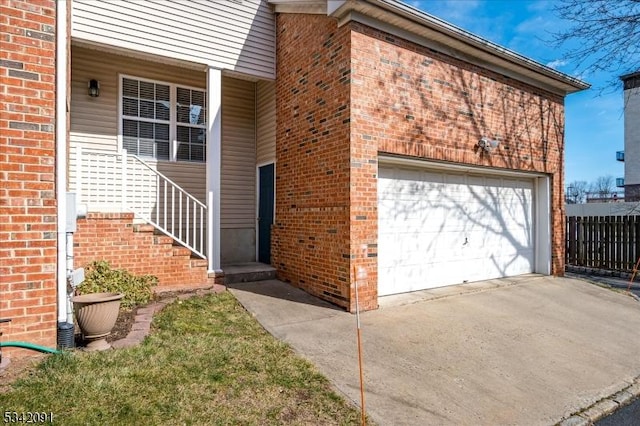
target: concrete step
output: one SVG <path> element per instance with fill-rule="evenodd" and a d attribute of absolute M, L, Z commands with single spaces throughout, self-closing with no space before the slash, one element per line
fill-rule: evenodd
<path fill-rule="evenodd" d="M 236 283 L 261 281 L 275 279 L 276 275 L 276 270 L 272 266 L 257 262 L 244 263 L 227 265 L 223 265 L 222 269 L 224 273 L 224 281 L 225 285 Z"/>

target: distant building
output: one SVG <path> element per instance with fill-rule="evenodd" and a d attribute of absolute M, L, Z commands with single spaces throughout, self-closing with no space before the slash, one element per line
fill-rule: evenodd
<path fill-rule="evenodd" d="M 640 70 L 630 74 L 624 75 L 620 77 L 623 82 L 624 92 L 624 151 L 617 152 L 616 156 L 618 161 L 624 161 L 625 165 L 625 169 L 624 178 L 618 178 L 616 184 L 620 187 L 624 187 L 626 201 L 640 201 Z"/>
<path fill-rule="evenodd" d="M 625 193 L 621 191 L 616 191 L 604 195 L 596 193 L 587 193 L 585 198 L 586 203 L 616 203 L 625 201 Z"/>

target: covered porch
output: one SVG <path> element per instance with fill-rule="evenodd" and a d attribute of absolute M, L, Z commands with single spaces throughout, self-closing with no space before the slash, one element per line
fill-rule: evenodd
<path fill-rule="evenodd" d="M 68 174 L 70 191 L 76 194 L 76 205 L 85 208 L 88 213 L 135 213 L 134 222 L 154 225 L 156 234 L 164 234 L 191 251 L 192 255 L 205 259 L 209 275 L 221 274 L 223 265 L 256 262 L 270 263 L 270 232 L 274 208 L 275 162 L 275 82 L 266 79 L 171 58 L 76 41 L 71 43 L 71 108 Z"/>

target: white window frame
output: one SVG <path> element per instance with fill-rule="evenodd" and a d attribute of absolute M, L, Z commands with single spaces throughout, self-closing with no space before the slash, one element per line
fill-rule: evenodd
<path fill-rule="evenodd" d="M 207 132 L 206 113 L 205 116 L 205 121 L 202 126 L 189 123 L 177 123 L 177 89 L 180 88 L 204 92 L 205 111 L 207 107 L 207 88 L 205 88 L 173 83 L 165 81 L 152 79 L 126 74 L 118 74 L 118 135 L 118 153 L 121 153 L 123 149 L 123 120 L 126 118 L 123 114 L 123 79 L 127 78 L 134 80 L 169 86 L 170 117 L 169 122 L 169 160 L 143 156 L 142 158 L 148 161 L 163 162 L 174 162 L 187 163 L 206 164 L 206 152 L 209 141 L 205 139 L 204 147 L 205 153 L 203 161 L 177 159 L 178 150 L 177 131 L 178 125 L 187 127 L 200 128 L 204 130 L 206 139 Z M 158 121 L 138 117 L 138 121 L 156 122 Z"/>

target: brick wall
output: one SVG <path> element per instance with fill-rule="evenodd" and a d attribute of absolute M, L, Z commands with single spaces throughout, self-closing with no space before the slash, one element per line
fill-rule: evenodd
<path fill-rule="evenodd" d="M 315 15 L 277 15 L 277 40 L 276 53 L 277 72 L 276 91 L 277 127 L 276 134 L 276 212 L 272 238 L 272 263 L 277 269 L 278 277 L 338 305 L 349 309 L 350 258 L 349 219 L 350 213 L 349 190 L 350 169 L 349 78 L 350 63 L 349 52 L 349 31 L 346 27 L 338 29 L 334 20 Z"/>
<path fill-rule="evenodd" d="M 363 267 L 367 274 L 365 284 L 359 288 L 361 309 L 375 309 L 377 305 L 377 183 L 378 152 L 482 166 L 547 173 L 551 179 L 552 215 L 552 273 L 563 274 L 563 151 L 564 113 L 563 98 L 357 23 L 350 23 L 338 29 L 334 19 L 316 15 L 278 15 L 277 20 L 277 143 L 276 218 L 272 251 L 279 277 L 323 298 L 353 311 L 355 307 L 354 288 L 350 285 L 354 269 Z M 483 136 L 500 139 L 500 147 L 490 154 L 478 149 L 477 142 Z"/>
<path fill-rule="evenodd" d="M 374 161 L 366 163 L 366 158 L 375 159 L 374 151 L 397 154 L 482 166 L 546 173 L 551 177 L 552 235 L 552 274 L 562 275 L 564 270 L 564 226 L 563 163 L 564 113 L 563 98 L 482 68 L 466 63 L 360 24 L 353 23 L 351 41 L 352 59 L 352 152 L 365 152 L 359 160 L 367 170 L 352 171 L 352 193 L 369 194 L 376 182 Z M 372 214 L 362 226 L 361 235 L 374 234 L 377 226 L 375 215 L 375 197 L 364 196 L 365 208 Z M 476 147 L 478 140 L 484 136 L 500 140 L 500 146 L 490 154 Z"/>
<path fill-rule="evenodd" d="M 161 287 L 165 290 L 171 288 L 178 289 L 199 287 L 208 284 L 207 265 L 206 260 L 192 259 L 190 249 L 173 246 L 171 237 L 155 234 L 151 225 L 133 225 L 133 213 L 89 213 L 85 219 L 79 219 L 77 232 L 74 236 L 74 268 L 84 267 L 94 260 L 107 260 L 113 268 L 124 269 L 137 275 L 150 274 L 157 276 Z"/>
<path fill-rule="evenodd" d="M 0 241 L 0 318 L 13 318 L 10 324 L 0 324 L 4 340 L 21 340 L 55 347 L 57 322 L 56 303 L 56 214 L 55 183 L 55 37 L 56 5 L 55 0 L 26 1 L 12 0 L 0 3 L 0 145 Z"/>

